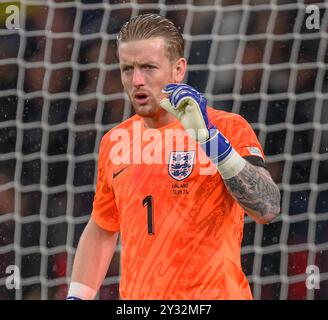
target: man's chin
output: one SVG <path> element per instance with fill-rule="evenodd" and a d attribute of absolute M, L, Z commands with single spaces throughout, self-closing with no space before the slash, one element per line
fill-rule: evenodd
<path fill-rule="evenodd" d="M 151 105 L 147 104 L 143 105 L 138 105 L 134 104 L 133 106 L 136 113 L 137 114 L 143 117 L 152 117 L 158 113 L 160 107 L 155 107 Z"/>

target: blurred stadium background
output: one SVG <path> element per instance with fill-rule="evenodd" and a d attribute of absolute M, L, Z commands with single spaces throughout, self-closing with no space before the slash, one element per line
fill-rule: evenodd
<path fill-rule="evenodd" d="M 189 70 L 186 82 L 205 93 L 211 106 L 241 114 L 252 124 L 265 150 L 268 168 L 282 193 L 282 215 L 271 224 L 263 226 L 246 219 L 242 255 L 242 263 L 256 299 L 328 299 L 328 62 L 327 39 L 328 5 L 323 1 L 268 0 L 211 0 L 107 1 L 91 0 L 71 1 L 41 0 L 15 1 L 20 7 L 20 30 L 6 30 L 4 7 L 12 2 L 2 0 L 0 10 L 0 299 L 64 299 L 77 242 L 91 212 L 99 141 L 105 132 L 133 114 L 129 102 L 122 92 L 115 50 L 115 36 L 121 25 L 131 17 L 141 13 L 156 12 L 171 18 L 184 34 Z M 119 274 L 119 245 L 98 299 L 117 299 Z M 304 26 L 307 15 L 305 9 L 308 4 L 315 4 L 320 8 L 321 30 L 309 30 Z M 6 286 L 8 265 L 17 265 L 21 272 L 21 290 L 8 290 Z M 320 270 L 320 289 L 307 290 L 305 285 L 307 265 L 317 265 Z"/>

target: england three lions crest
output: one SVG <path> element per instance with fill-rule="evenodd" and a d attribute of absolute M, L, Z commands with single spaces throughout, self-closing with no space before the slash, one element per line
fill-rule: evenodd
<path fill-rule="evenodd" d="M 176 180 L 180 181 L 186 178 L 192 173 L 194 164 L 195 152 L 196 151 L 172 151 L 170 155 L 168 166 L 169 175 Z"/>

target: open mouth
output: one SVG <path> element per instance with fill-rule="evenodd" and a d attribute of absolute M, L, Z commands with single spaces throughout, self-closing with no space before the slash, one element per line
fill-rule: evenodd
<path fill-rule="evenodd" d="M 141 105 L 146 104 L 149 100 L 149 95 L 145 93 L 138 93 L 134 95 L 134 98 L 136 103 Z"/>

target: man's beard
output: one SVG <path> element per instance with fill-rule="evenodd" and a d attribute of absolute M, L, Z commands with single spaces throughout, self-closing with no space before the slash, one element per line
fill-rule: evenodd
<path fill-rule="evenodd" d="M 158 115 L 160 111 L 158 106 L 158 108 L 146 105 L 147 106 L 141 106 L 133 107 L 135 111 L 135 113 L 143 117 L 148 118 L 152 118 L 157 115 Z"/>
<path fill-rule="evenodd" d="M 136 105 L 130 97 L 130 101 L 135 112 L 137 114 L 143 117 L 148 118 L 152 118 L 160 115 L 161 110 L 165 111 L 158 105 L 159 106 L 155 106 L 150 102 L 149 104 L 143 105 Z"/>

